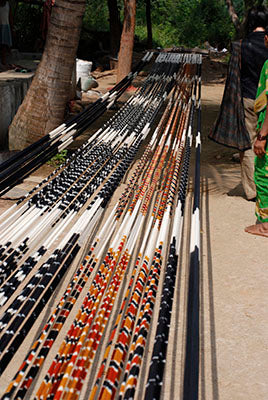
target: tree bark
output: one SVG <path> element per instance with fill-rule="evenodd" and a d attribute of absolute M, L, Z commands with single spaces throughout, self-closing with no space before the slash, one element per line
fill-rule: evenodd
<path fill-rule="evenodd" d="M 119 49 L 120 44 L 121 30 L 120 20 L 117 2 L 117 0 L 108 0 L 109 17 L 110 29 L 110 53 L 112 57 L 117 57 Z"/>
<path fill-rule="evenodd" d="M 232 0 L 225 0 L 226 6 L 227 4 L 228 11 L 234 26 L 237 34 L 241 33 L 240 32 L 241 26 L 237 13 L 236 13 L 233 5 Z"/>
<path fill-rule="evenodd" d="M 121 80 L 131 71 L 132 63 L 132 59 L 134 43 L 135 26 L 136 8 L 136 0 L 124 0 L 124 19 L 122 35 L 121 34 L 120 48 L 118 61 L 118 65 L 117 82 Z"/>
<path fill-rule="evenodd" d="M 245 32 L 246 18 L 248 10 L 254 6 L 262 5 L 263 4 L 263 0 L 244 0 L 244 4 L 245 14 L 243 19 L 242 22 L 240 22 L 234 7 L 233 4 L 232 0 L 225 0 L 228 10 L 230 16 L 236 31 L 236 35 L 238 39 L 245 36 Z"/>
<path fill-rule="evenodd" d="M 47 133 L 62 123 L 66 105 L 70 92 L 72 74 L 79 40 L 83 17 L 85 9 L 86 0 L 57 0 L 55 5 L 52 10 L 46 43 L 41 61 L 36 72 L 31 85 L 23 102 L 13 120 L 9 130 L 9 148 L 19 150 L 24 148 L 39 139 Z"/>
<path fill-rule="evenodd" d="M 152 42 L 152 31 L 151 14 L 151 2 L 150 0 L 146 0 L 146 12 L 147 30 L 147 48 L 150 49 L 153 47 Z"/>

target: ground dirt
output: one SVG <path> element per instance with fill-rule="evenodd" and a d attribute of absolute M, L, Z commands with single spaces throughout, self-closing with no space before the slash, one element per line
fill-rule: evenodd
<path fill-rule="evenodd" d="M 233 159 L 235 151 L 219 145 L 208 139 L 208 134 L 214 123 L 218 113 L 223 93 L 227 67 L 220 58 L 204 57 L 202 71 L 202 142 L 201 165 L 201 218 L 200 323 L 200 400 L 265 400 L 268 396 L 267 377 L 268 363 L 267 359 L 268 329 L 267 301 L 268 283 L 267 273 L 268 261 L 268 238 L 253 236 L 243 232 L 246 226 L 255 223 L 254 203 L 245 200 L 240 177 L 240 164 Z M 185 337 L 185 304 L 189 258 L 184 254 L 189 246 L 187 235 L 190 224 L 186 222 L 185 236 L 183 240 L 175 297 L 175 303 L 172 318 L 165 379 L 162 394 L 162 400 L 182 398 L 182 381 L 184 353 L 182 344 Z M 13 361 L 0 379 L 0 389 L 2 394 L 36 334 L 56 301 L 56 294 L 46 311 L 41 315 L 37 326 L 24 342 L 21 354 Z M 1 213 L 13 203 L 15 198 L 21 195 L 50 171 L 53 167 L 47 166 L 38 171 L 10 193 L 6 194 L 0 201 Z M 99 84 L 97 91 L 104 92 L 116 83 L 115 70 L 110 73 L 95 75 Z M 187 197 L 186 218 L 191 216 L 193 174 L 190 180 L 190 189 Z M 137 399 L 143 398 L 144 380 L 140 381 Z M 66 331 L 64 330 L 58 340 L 60 344 Z M 52 353 L 44 368 L 51 364 Z M 61 286 L 62 289 L 70 277 L 68 275 Z M 88 398 L 87 390 L 81 398 Z M 83 141 L 86 137 L 81 137 L 78 144 Z M 130 90 L 124 98 L 130 95 Z M 42 377 L 40 373 L 39 384 Z"/>

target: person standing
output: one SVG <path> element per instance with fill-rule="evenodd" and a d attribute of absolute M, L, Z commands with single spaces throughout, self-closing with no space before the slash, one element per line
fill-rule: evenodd
<path fill-rule="evenodd" d="M 268 50 L 265 46 L 264 42 L 265 32 L 265 28 L 268 24 L 268 9 L 263 6 L 251 8 L 248 15 L 247 24 L 247 30 L 249 33 L 246 38 L 242 40 L 241 51 L 241 89 L 244 108 L 246 128 L 248 132 L 251 144 L 251 149 L 241 152 L 240 151 L 241 173 L 241 179 L 246 198 L 249 200 L 255 200 L 256 196 L 256 189 L 254 181 L 254 162 L 255 156 L 253 148 L 256 137 L 257 115 L 254 111 L 254 104 L 256 96 L 260 74 L 264 63 L 268 58 Z"/>
<path fill-rule="evenodd" d="M 12 19 L 11 8 L 9 3 L 8 0 L 0 0 L 0 47 L 1 59 L 2 69 L 7 70 L 5 69 L 9 69 L 9 65 L 7 63 L 7 55 L 12 45 L 12 34 L 11 30 L 12 26 Z"/>
<path fill-rule="evenodd" d="M 240 153 L 241 173 L 241 180 L 245 195 L 248 200 L 255 200 L 256 194 L 256 189 L 254 181 L 254 157 L 253 146 L 256 136 L 257 117 L 254 111 L 254 106 L 260 73 L 264 63 L 268 58 L 268 51 L 264 44 L 265 28 L 268 24 L 268 9 L 264 6 L 259 6 L 250 8 L 247 17 L 247 36 L 241 41 L 232 42 L 232 50 L 222 103 L 219 115 L 215 124 L 208 137 L 218 143 L 238 149 Z"/>
<path fill-rule="evenodd" d="M 258 223 L 245 228 L 245 232 L 253 234 L 268 237 L 268 59 L 264 64 L 260 76 L 256 99 L 254 109 L 258 115 L 257 132 L 257 136 L 254 145 L 254 151 L 256 155 L 255 160 L 255 180 L 257 196 L 256 197 L 256 209 L 255 213 L 258 221 Z M 264 41 L 267 48 L 268 48 L 268 26 L 266 29 Z"/>

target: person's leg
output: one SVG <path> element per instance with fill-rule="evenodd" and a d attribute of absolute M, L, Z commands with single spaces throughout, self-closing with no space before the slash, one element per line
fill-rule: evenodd
<path fill-rule="evenodd" d="M 256 194 L 257 192 L 256 201 L 256 208 L 255 213 L 259 223 L 250 226 L 244 229 L 248 233 L 268 237 L 268 142 L 266 145 L 266 154 L 260 158 L 256 157 L 255 164 L 255 171 L 254 175 L 256 186 Z"/>
<path fill-rule="evenodd" d="M 252 148 L 248 150 L 240 153 L 241 173 L 241 179 L 246 198 L 249 200 L 255 199 L 256 195 L 256 189 L 254 181 L 254 163 L 255 155 Z M 249 134 L 252 145 L 252 147 L 257 134 L 256 132 L 257 120 L 257 116 L 254 111 L 253 107 L 254 107 L 254 99 L 243 98 L 244 107 L 245 115 L 245 122 L 247 130 Z"/>

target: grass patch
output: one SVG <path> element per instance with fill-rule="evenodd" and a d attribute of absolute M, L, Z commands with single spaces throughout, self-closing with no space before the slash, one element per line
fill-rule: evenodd
<path fill-rule="evenodd" d="M 68 151 L 67 150 L 63 150 L 49 160 L 47 163 L 47 164 L 51 166 L 56 167 L 62 164 L 66 161 L 68 155 Z"/>

